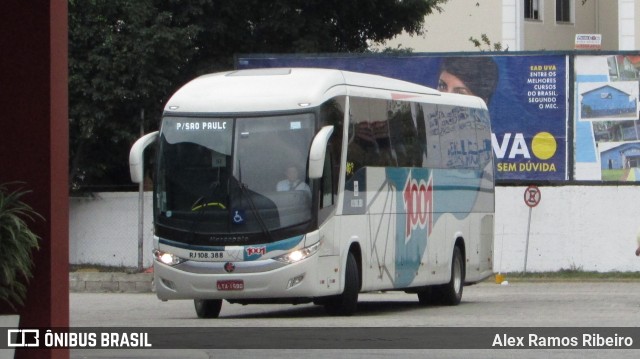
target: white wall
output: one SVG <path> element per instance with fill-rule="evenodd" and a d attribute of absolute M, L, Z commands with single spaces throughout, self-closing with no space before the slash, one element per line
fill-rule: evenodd
<path fill-rule="evenodd" d="M 435 12 L 425 17 L 424 36 L 411 36 L 403 32 L 395 38 L 388 41 L 384 44 L 375 44 L 375 48 L 382 49 L 386 47 L 395 48 L 401 45 L 406 48 L 413 48 L 414 52 L 440 52 L 463 51 L 478 51 L 469 40 L 470 36 L 478 39 L 485 33 L 492 42 L 499 42 L 503 41 L 502 30 L 502 4 L 504 0 L 482 0 L 478 1 L 460 0 L 450 0 L 440 6 L 444 9 L 442 13 Z M 507 0 L 511 3 L 516 0 Z"/>
<path fill-rule="evenodd" d="M 130 193 L 97 193 L 94 197 L 70 198 L 69 250 L 70 264 L 89 264 L 110 266 L 137 267 L 138 263 L 138 192 Z M 152 258 L 151 254 L 153 233 L 152 218 L 152 193 L 145 193 L 144 218 L 144 230 L 143 263 L 145 268 L 152 266 Z"/>
<path fill-rule="evenodd" d="M 634 254 L 636 247 L 636 235 L 640 225 L 640 189 L 636 186 L 617 186 L 603 187 L 575 186 L 563 187 L 540 187 L 542 197 L 539 205 L 532 209 L 527 272 L 540 271 L 553 271 L 563 269 L 581 269 L 587 271 L 640 271 L 640 260 Z M 524 187 L 499 187 L 496 193 L 496 217 L 494 251 L 494 270 L 504 272 L 523 271 L 529 213 L 529 209 L 524 202 Z"/>
<path fill-rule="evenodd" d="M 562 269 L 581 269 L 587 271 L 640 271 L 640 260 L 634 255 L 637 231 L 640 227 L 640 188 L 636 186 L 565 186 L 561 187 L 540 187 L 542 195 L 540 204 L 532 209 L 527 272 L 556 271 Z M 95 199 L 70 198 L 70 264 L 93 264 L 132 267 L 137 267 L 137 193 L 99 193 Z M 524 270 L 524 259 L 529 209 L 524 202 L 524 187 L 497 187 L 496 192 L 496 215 L 494 253 L 494 271 L 503 273 L 518 272 Z M 144 257 L 145 268 L 151 265 L 152 232 L 151 193 L 145 193 L 145 205 L 144 234 L 145 238 Z"/>
<path fill-rule="evenodd" d="M 480 38 L 481 33 L 487 34 L 491 42 L 501 42 L 504 48 L 508 47 L 512 51 L 573 50 L 575 43 L 575 33 L 602 33 L 602 50 L 632 50 L 640 48 L 640 36 L 635 35 L 640 28 L 640 1 L 630 0 L 593 0 L 583 3 L 579 0 L 574 1 L 574 22 L 567 24 L 556 24 L 555 19 L 555 0 L 540 0 L 544 13 L 541 21 L 528 21 L 523 18 L 524 11 L 521 0 L 450 0 L 441 6 L 444 11 L 425 16 L 424 36 L 413 36 L 403 33 L 384 44 L 373 44 L 374 48 L 382 49 L 388 47 L 395 48 L 400 45 L 411 48 L 416 52 L 444 52 L 477 51 L 468 37 Z"/>

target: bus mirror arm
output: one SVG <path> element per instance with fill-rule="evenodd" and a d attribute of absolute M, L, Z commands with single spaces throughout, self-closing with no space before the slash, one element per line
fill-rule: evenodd
<path fill-rule="evenodd" d="M 316 179 L 321 178 L 323 174 L 324 164 L 326 153 L 326 148 L 330 137 L 334 130 L 334 126 L 325 126 L 317 133 L 311 145 L 309 156 L 309 171 L 308 175 L 310 179 Z"/>
<path fill-rule="evenodd" d="M 131 148 L 129 156 L 130 175 L 133 183 L 141 183 L 143 180 L 143 155 L 145 148 L 155 141 L 158 135 L 158 131 L 153 132 L 143 136 L 136 141 Z"/>

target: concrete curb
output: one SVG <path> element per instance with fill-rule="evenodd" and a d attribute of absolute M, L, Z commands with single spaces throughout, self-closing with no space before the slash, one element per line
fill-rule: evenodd
<path fill-rule="evenodd" d="M 124 293 L 145 293 L 153 291 L 153 273 L 136 273 L 132 274 L 116 272 L 69 272 L 70 292 L 76 292 L 101 293 L 108 292 L 115 293 L 119 292 Z"/>

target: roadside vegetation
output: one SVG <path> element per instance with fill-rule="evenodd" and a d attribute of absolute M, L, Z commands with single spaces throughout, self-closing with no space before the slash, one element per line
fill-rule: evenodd
<path fill-rule="evenodd" d="M 505 280 L 510 282 L 555 281 L 628 281 L 640 281 L 640 271 L 632 272 L 604 272 L 586 271 L 578 269 L 562 269 L 558 271 L 544 272 L 530 272 L 526 273 L 520 272 L 515 272 L 501 273 Z M 69 272 L 97 272 L 130 273 L 140 273 L 136 268 L 121 266 L 110 266 L 87 264 L 82 264 L 78 265 L 70 265 Z M 486 281 L 495 281 L 495 276 L 491 276 Z M 146 271 L 151 272 L 151 267 Z"/>
<path fill-rule="evenodd" d="M 525 273 L 521 272 L 505 273 L 501 273 L 505 280 L 510 282 L 545 281 L 631 281 L 640 281 L 640 271 L 632 272 L 607 272 L 585 271 L 578 269 L 562 269 L 558 271 L 548 272 L 531 272 Z M 493 280 L 494 276 L 490 279 Z"/>

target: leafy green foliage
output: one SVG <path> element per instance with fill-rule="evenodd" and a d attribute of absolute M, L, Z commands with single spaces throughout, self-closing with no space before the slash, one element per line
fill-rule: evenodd
<path fill-rule="evenodd" d="M 156 125 L 151 119 L 156 118 L 167 96 L 175 87 L 175 83 L 183 73 L 197 50 L 195 41 L 202 28 L 190 22 L 192 16 L 200 14 L 202 9 L 186 4 L 180 7 L 179 1 L 131 0 L 71 0 L 69 4 L 69 71 L 71 178 L 73 190 L 83 184 L 83 180 L 105 184 L 115 184 L 114 179 L 126 177 L 126 161 L 129 146 L 138 135 L 142 126 L 147 128 Z M 141 125 L 141 115 L 145 111 L 149 114 Z M 188 2 L 196 5 L 208 2 L 203 0 Z M 167 4 L 161 9 L 160 3 Z"/>
<path fill-rule="evenodd" d="M 640 280 L 640 272 L 605 272 L 585 271 L 580 268 L 571 267 L 552 272 L 531 272 L 525 273 L 519 272 L 503 274 L 509 282 L 528 281 L 541 281 L 546 282 L 559 281 L 563 281 L 567 282 L 574 281 L 586 282 L 591 281 L 615 281 L 619 282 L 630 281 L 636 281 Z"/>
<path fill-rule="evenodd" d="M 39 248 L 39 237 L 31 231 L 27 222 L 43 218 L 30 207 L 30 206 L 22 201 L 22 197 L 29 192 L 21 189 L 10 191 L 9 184 L 0 184 L 0 304 L 6 303 L 16 310 L 16 305 L 23 305 L 26 294 L 26 284 L 32 276 L 32 251 Z"/>
<path fill-rule="evenodd" d="M 508 47 L 504 49 L 501 42 L 492 43 L 488 36 L 483 33 L 479 39 L 472 36 L 468 40 L 473 43 L 473 45 L 481 51 L 497 51 L 495 52 L 504 51 L 508 51 Z"/>
<path fill-rule="evenodd" d="M 441 10 L 440 5 L 447 0 L 189 0 L 69 0 L 69 88 L 70 110 L 70 187 L 72 191 L 81 191 L 88 185 L 116 186 L 130 185 L 127 162 L 129 148 L 142 129 L 146 132 L 156 130 L 165 101 L 181 84 L 203 73 L 232 69 L 234 56 L 241 53 L 344 52 L 365 52 L 370 42 L 383 42 L 404 31 L 410 34 L 421 34 L 425 15 Z"/>

